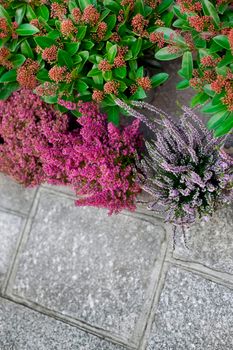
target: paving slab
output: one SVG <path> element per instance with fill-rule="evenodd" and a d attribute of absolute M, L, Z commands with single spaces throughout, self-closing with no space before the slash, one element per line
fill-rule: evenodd
<path fill-rule="evenodd" d="M 186 230 L 186 238 L 188 249 L 185 246 L 181 235 L 177 234 L 176 237 L 176 243 L 175 250 L 173 254 L 174 257 L 183 260 L 197 262 L 216 270 L 233 274 L 233 204 L 216 212 L 209 222 L 201 222 Z"/>
<path fill-rule="evenodd" d="M 0 349 L 3 350 L 126 350 L 124 346 L 117 345 L 80 330 L 74 327 L 29 309 L 29 308 L 19 305 L 7 300 L 0 298 Z"/>
<path fill-rule="evenodd" d="M 8 177 L 0 173 L 0 207 L 19 212 L 23 214 L 27 214 L 29 212 L 34 196 L 35 192 L 35 188 L 33 189 L 27 189 L 23 187 L 24 186 L 18 184 Z"/>
<path fill-rule="evenodd" d="M 111 331 L 115 334 L 128 339 L 132 334 L 146 298 L 147 289 L 150 282 L 153 266 L 159 255 L 160 249 L 165 236 L 164 230 L 160 224 L 156 225 L 146 221 L 124 215 L 108 216 L 107 211 L 88 207 L 75 207 L 72 200 L 43 190 L 40 195 L 38 210 L 33 223 L 27 244 L 21 255 L 18 269 L 13 289 L 14 294 L 74 318 L 82 320 L 92 325 Z"/>
<path fill-rule="evenodd" d="M 3 212 L 0 211 L 0 292 L 4 281 L 12 259 L 15 251 L 17 242 L 22 229 L 23 229 L 24 220 L 22 218 L 12 214 Z"/>
<path fill-rule="evenodd" d="M 175 267 L 171 267 L 167 274 L 164 287 L 161 294 L 149 340 L 147 350 L 233 350 L 233 297 L 232 290 L 203 278 L 193 273 L 185 271 Z"/>

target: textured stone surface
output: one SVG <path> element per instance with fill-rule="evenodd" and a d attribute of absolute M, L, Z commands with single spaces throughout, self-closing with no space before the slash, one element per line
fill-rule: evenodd
<path fill-rule="evenodd" d="M 174 257 L 186 260 L 198 262 L 204 265 L 217 270 L 227 272 L 233 274 L 233 205 L 216 212 L 209 222 L 203 222 L 195 225 L 186 231 L 186 238 L 188 249 L 185 246 L 181 235 L 177 234 L 175 251 L 174 253 Z"/>
<path fill-rule="evenodd" d="M 113 344 L 105 340 L 100 339 L 93 335 L 88 334 L 74 327 L 68 325 L 44 315 L 40 314 L 29 309 L 18 305 L 7 300 L 0 298 L 0 349 L 3 350 L 98 350 L 124 350 L 125 348 L 119 345 Z"/>
<path fill-rule="evenodd" d="M 42 191 L 37 214 L 25 250 L 22 254 L 13 292 L 49 308 L 82 320 L 126 337 L 130 336 L 145 300 L 145 296 L 154 262 L 159 253 L 164 234 L 163 228 L 141 220 L 123 215 L 109 217 L 106 211 L 89 207 L 79 208 L 75 207 L 72 200 Z"/>
<path fill-rule="evenodd" d="M 2 207 L 8 209 L 17 211 L 24 214 L 27 214 L 31 206 L 35 192 L 35 189 L 26 189 L 22 186 L 13 181 L 8 177 L 0 173 L 0 207 Z"/>
<path fill-rule="evenodd" d="M 22 228 L 23 222 L 22 218 L 16 216 L 8 213 L 0 212 L 0 291 L 10 264 L 13 257 L 14 250 L 16 249 L 16 243 Z"/>
<path fill-rule="evenodd" d="M 192 273 L 183 271 L 176 268 L 171 268 L 168 272 L 155 317 L 147 350 L 233 350 L 233 297 L 232 290 L 207 280 Z"/>

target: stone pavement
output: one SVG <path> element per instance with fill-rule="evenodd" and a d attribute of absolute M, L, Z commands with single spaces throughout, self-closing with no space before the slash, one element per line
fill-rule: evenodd
<path fill-rule="evenodd" d="M 82 208 L 74 206 L 74 199 L 69 189 L 59 187 L 45 186 L 32 190 L 26 190 L 1 174 L 0 177 L 0 350 L 125 350 L 129 349 L 148 350 L 233 350 L 233 207 L 219 211 L 210 222 L 197 225 L 187 232 L 187 249 L 180 235 L 176 237 L 176 246 L 173 252 L 171 227 L 163 225 L 162 220 L 141 210 L 133 214 L 125 212 L 116 216 L 109 217 L 106 211 L 87 207 Z"/>

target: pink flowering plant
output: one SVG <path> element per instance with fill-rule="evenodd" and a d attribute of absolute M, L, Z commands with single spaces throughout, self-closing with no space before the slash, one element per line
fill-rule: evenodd
<path fill-rule="evenodd" d="M 156 52 L 155 58 L 159 60 L 171 60 L 182 56 L 182 65 L 178 73 L 182 79 L 177 85 L 177 89 L 185 89 L 191 86 L 196 90 L 196 94 L 191 102 L 191 106 L 193 107 L 199 104 L 205 104 L 201 111 L 211 116 L 207 124 L 209 129 L 213 129 L 215 136 L 221 136 L 230 132 L 233 127 L 233 16 L 232 18 L 233 9 L 232 0 L 177 0 L 173 8 L 175 19 L 172 24 L 173 29 L 169 28 L 160 28 L 156 29 L 156 33 L 161 36 L 161 44 L 163 47 Z"/>
<path fill-rule="evenodd" d="M 143 102 L 133 102 L 133 106 L 146 108 L 153 112 L 153 116 L 158 115 L 162 117 L 158 120 L 154 119 L 145 116 L 141 113 L 126 105 L 121 101 L 117 99 L 117 103 L 131 114 L 148 125 L 155 135 L 155 140 L 146 143 L 147 155 L 138 161 L 138 175 L 139 181 L 143 189 L 152 195 L 153 200 L 149 208 L 152 210 L 166 212 L 166 221 L 178 226 L 184 226 L 192 224 L 199 218 L 210 216 L 218 207 L 225 203 L 231 202 L 233 198 L 233 158 L 221 148 L 223 138 L 214 138 L 212 131 L 207 130 L 205 126 L 197 116 L 188 107 L 183 107 L 184 113 L 177 124 L 174 119 L 156 107 Z M 163 128 L 158 129 L 158 125 Z"/>
<path fill-rule="evenodd" d="M 142 140 L 139 130 L 139 121 L 135 121 L 130 125 L 121 129 L 112 124 L 107 122 L 107 116 L 99 112 L 95 104 L 88 102 L 79 104 L 80 118 L 72 120 L 69 116 L 56 111 L 52 106 L 47 104 L 29 90 L 23 89 L 15 92 L 5 101 L 0 101 L 0 171 L 10 176 L 18 182 L 26 186 L 32 187 L 46 182 L 52 184 L 72 186 L 78 196 L 77 205 L 90 205 L 108 209 L 110 213 L 116 213 L 124 209 L 133 210 L 136 206 L 136 196 L 142 191 L 136 182 L 135 163 L 136 154 L 140 151 Z"/>
<path fill-rule="evenodd" d="M 0 45 L 0 98 L 6 98 L 20 86 L 34 90 L 46 103 L 57 104 L 62 113 L 70 109 L 77 115 L 76 104 L 79 100 L 88 101 L 93 100 L 100 104 L 105 111 L 109 113 L 109 119 L 118 124 L 120 108 L 114 104 L 114 96 L 119 96 L 123 101 L 144 99 L 148 90 L 161 84 L 167 80 L 169 74 L 159 73 L 151 77 L 147 76 L 142 61 L 145 54 L 159 45 L 154 34 L 154 30 L 162 25 L 169 26 L 173 16 L 169 9 L 174 0 L 114 0 L 71 0 L 63 1 L 57 0 L 7 1 L 0 0 Z"/>

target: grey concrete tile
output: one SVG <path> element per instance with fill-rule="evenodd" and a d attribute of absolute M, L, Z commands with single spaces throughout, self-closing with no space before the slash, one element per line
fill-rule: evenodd
<path fill-rule="evenodd" d="M 217 211 L 211 219 L 207 222 L 203 222 L 196 224 L 187 230 L 186 231 L 186 238 L 188 249 L 185 246 L 181 235 L 177 234 L 177 241 L 175 251 L 173 254 L 175 258 L 179 258 L 184 260 L 202 263 L 204 265 L 213 269 L 233 274 L 233 205 Z"/>
<path fill-rule="evenodd" d="M 0 349 L 3 350 L 124 350 L 124 346 L 116 345 L 105 340 L 104 340 L 61 322 L 49 317 L 7 300 L 0 298 Z"/>
<path fill-rule="evenodd" d="M 65 314 L 85 321 L 92 325 L 101 327 L 121 336 L 127 338 L 131 335 L 145 300 L 145 294 L 149 283 L 154 262 L 158 256 L 164 236 L 164 230 L 160 225 L 156 226 L 148 222 L 122 215 L 108 217 L 107 211 L 88 207 L 75 207 L 72 200 L 42 191 L 38 209 L 25 250 L 22 254 L 14 286 L 13 293 Z"/>
<path fill-rule="evenodd" d="M 52 189 L 54 191 L 58 192 L 74 197 L 76 197 L 75 193 L 70 186 L 60 186 L 48 184 L 47 183 L 42 185 L 43 188 Z"/>
<path fill-rule="evenodd" d="M 23 225 L 24 221 L 21 217 L 0 211 L 0 291 L 4 281 L 15 250 L 16 250 L 16 244 L 22 229 L 23 229 Z"/>
<path fill-rule="evenodd" d="M 8 177 L 0 173 L 0 207 L 20 212 L 20 213 L 27 214 L 31 206 L 34 197 L 35 191 L 35 189 L 25 189 L 23 186 L 18 184 L 12 180 Z"/>
<path fill-rule="evenodd" d="M 168 272 L 157 309 L 148 345 L 147 350 L 233 350 L 233 291 L 223 286 L 210 281 L 190 272 L 186 272 L 173 266 Z"/>

